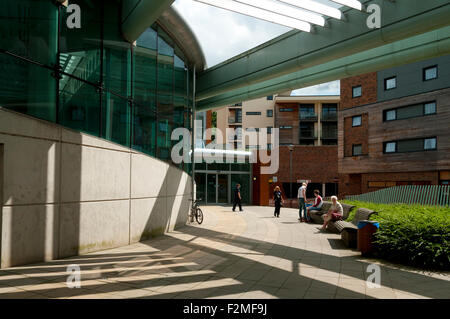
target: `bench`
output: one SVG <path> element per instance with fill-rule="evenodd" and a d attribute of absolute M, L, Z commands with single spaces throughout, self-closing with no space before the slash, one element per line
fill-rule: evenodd
<path fill-rule="evenodd" d="M 323 222 L 322 215 L 328 212 L 329 208 L 330 208 L 332 203 L 330 202 L 324 201 L 320 211 L 310 211 L 309 217 L 310 216 L 312 221 L 317 224 L 322 224 Z"/>
<path fill-rule="evenodd" d="M 357 244 L 357 232 L 358 228 L 357 226 L 360 221 L 370 220 L 369 219 L 372 214 L 378 214 L 377 212 L 364 208 L 359 208 L 356 212 L 355 216 L 352 221 L 353 222 L 348 222 L 344 220 L 338 221 L 333 222 L 333 227 L 335 227 L 338 232 L 341 233 L 341 238 L 346 246 L 350 248 L 356 248 Z"/>
<path fill-rule="evenodd" d="M 332 204 L 331 202 L 324 201 L 324 202 L 320 211 L 310 211 L 310 216 L 314 223 L 319 224 L 323 224 L 324 221 L 322 216 L 328 212 Z M 355 206 L 354 205 L 342 204 L 341 202 L 341 204 L 343 208 L 343 218 L 345 221 L 348 217 L 350 213 Z M 334 223 L 330 222 L 328 225 L 327 229 L 332 232 L 338 233 L 337 229 L 334 227 Z"/>

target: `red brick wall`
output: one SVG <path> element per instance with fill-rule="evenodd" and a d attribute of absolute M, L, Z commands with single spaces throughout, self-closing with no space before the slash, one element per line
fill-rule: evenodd
<path fill-rule="evenodd" d="M 306 180 L 310 180 L 315 183 L 332 183 L 334 179 L 338 177 L 337 146 L 303 146 L 295 145 L 292 156 L 292 168 L 293 182 L 299 179 Z M 290 163 L 289 146 L 280 146 L 280 164 L 278 173 L 276 175 L 280 182 L 289 182 L 290 176 Z"/>
<path fill-rule="evenodd" d="M 298 145 L 294 147 L 292 158 L 292 182 L 299 180 L 311 180 L 312 183 L 334 183 L 338 175 L 337 146 L 302 146 Z M 288 146 L 280 146 L 280 163 L 278 173 L 270 175 L 260 175 L 260 164 L 253 164 L 253 173 L 257 180 L 253 182 L 253 205 L 268 205 L 273 193 L 274 187 L 278 185 L 282 188 L 282 183 L 286 183 L 290 182 L 290 158 Z M 273 176 L 277 177 L 277 183 L 271 183 L 268 181 L 272 180 Z"/>
<path fill-rule="evenodd" d="M 212 128 L 212 111 L 210 110 L 206 112 L 206 128 L 204 129 Z M 211 139 L 209 139 L 204 142 L 207 144 L 211 143 Z"/>
<path fill-rule="evenodd" d="M 340 84 L 341 100 L 339 105 L 339 109 L 346 109 L 351 107 L 373 103 L 377 102 L 377 74 L 376 72 L 370 73 L 359 76 L 352 77 L 341 80 Z M 353 87 L 362 85 L 362 96 L 357 98 L 353 98 L 352 95 Z"/>
<path fill-rule="evenodd" d="M 346 195 L 356 195 L 361 194 L 361 186 L 362 178 L 361 174 L 341 174 L 339 180 L 339 197 L 342 197 Z"/>
<path fill-rule="evenodd" d="M 361 126 L 352 127 L 352 117 L 348 117 L 344 118 L 344 156 L 352 156 L 353 152 L 353 144 L 362 144 L 362 154 L 367 155 L 369 151 L 368 140 L 368 136 L 369 132 L 368 127 L 369 127 L 368 114 L 362 114 L 362 122 Z"/>

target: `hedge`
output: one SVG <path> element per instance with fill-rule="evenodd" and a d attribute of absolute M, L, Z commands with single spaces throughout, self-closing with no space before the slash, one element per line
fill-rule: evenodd
<path fill-rule="evenodd" d="M 375 220 L 380 223 L 380 227 L 375 236 L 374 243 L 376 256 L 388 260 L 427 269 L 450 270 L 450 207 L 440 207 L 402 204 L 377 204 L 365 202 L 351 201 L 344 201 L 345 203 L 357 206 L 348 217 L 349 222 L 353 219 L 356 209 L 362 207 L 376 211 L 380 214 L 371 216 L 371 220 Z"/>

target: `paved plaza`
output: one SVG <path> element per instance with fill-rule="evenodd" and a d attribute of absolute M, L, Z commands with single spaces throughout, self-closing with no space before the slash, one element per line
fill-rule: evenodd
<path fill-rule="evenodd" d="M 438 298 L 450 298 L 450 273 L 430 273 L 397 266 L 361 257 L 359 252 L 345 248 L 341 243 L 339 235 L 319 232 L 318 225 L 299 223 L 297 210 L 284 208 L 280 218 L 273 218 L 273 208 L 252 206 L 246 207 L 243 213 L 232 213 L 230 207 L 218 206 L 203 206 L 205 222 L 200 226 L 194 223 L 161 237 L 128 246 L 66 259 L 0 270 L 0 298 L 228 298 Z M 381 266 L 381 288 L 367 288 L 366 279 L 369 275 L 367 268 L 372 262 Z M 68 276 L 67 265 L 78 264 L 81 269 L 81 288 L 68 288 L 66 282 Z"/>

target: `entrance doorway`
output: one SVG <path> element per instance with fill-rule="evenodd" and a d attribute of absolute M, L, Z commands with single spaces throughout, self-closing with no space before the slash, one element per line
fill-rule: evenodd
<path fill-rule="evenodd" d="M 233 193 L 237 183 L 241 184 L 241 190 L 242 202 L 246 204 L 250 203 L 250 196 L 251 192 L 250 187 L 250 174 L 216 173 L 202 173 L 198 172 L 195 176 L 197 197 L 201 202 L 211 204 L 228 204 L 232 202 L 233 198 Z"/>
<path fill-rule="evenodd" d="M 228 181 L 228 175 L 222 174 L 218 174 L 217 181 L 217 203 L 228 203 L 229 201 L 228 190 L 229 192 Z"/>
<path fill-rule="evenodd" d="M 239 163 L 229 164 L 226 163 L 216 164 L 197 163 L 196 166 L 195 178 L 196 190 L 196 197 L 200 202 L 208 204 L 228 204 L 232 203 L 235 189 L 238 182 L 241 186 L 241 195 L 243 204 L 251 204 L 252 185 L 251 180 L 252 173 L 251 168 L 251 164 L 247 163 L 243 164 Z"/>

